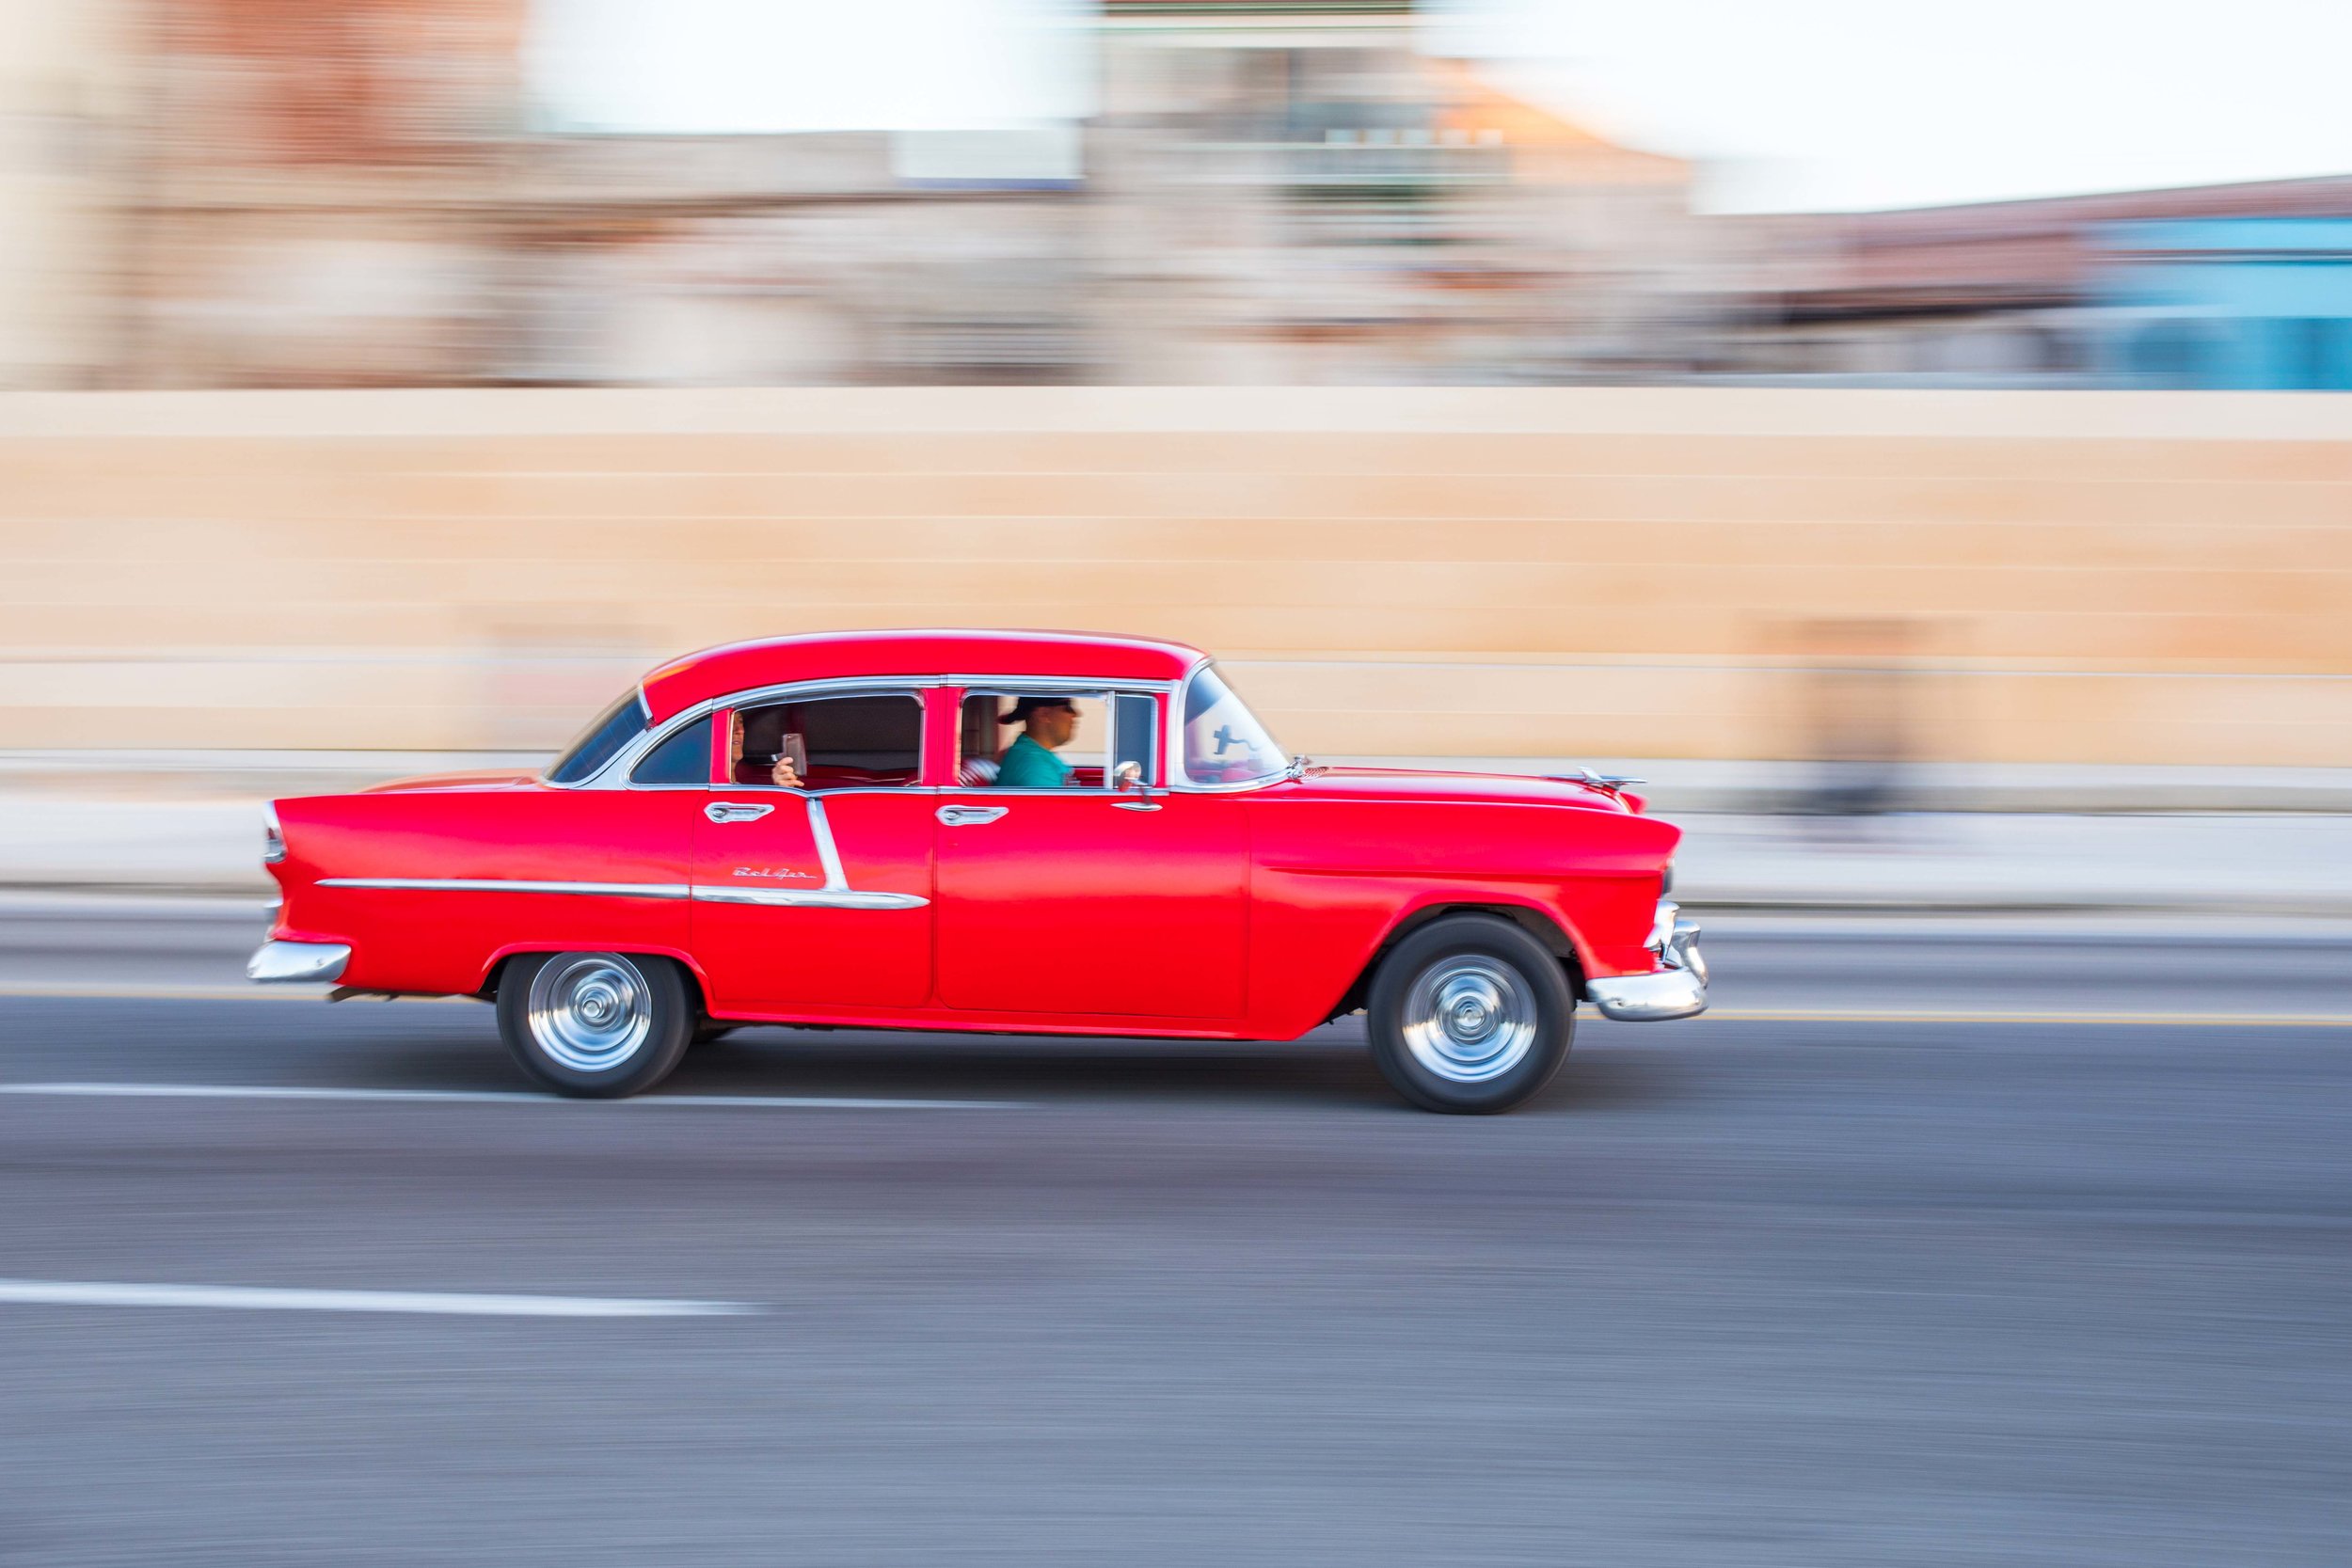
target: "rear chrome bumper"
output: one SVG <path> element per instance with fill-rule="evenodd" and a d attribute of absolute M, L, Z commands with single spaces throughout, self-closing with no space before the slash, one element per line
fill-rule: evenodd
<path fill-rule="evenodd" d="M 1696 922 L 1681 918 L 1677 904 L 1661 901 L 1648 945 L 1661 967 L 1646 974 L 1586 980 L 1585 993 L 1604 1017 L 1627 1022 L 1657 1022 L 1691 1017 L 1704 1011 L 1708 1004 L 1708 967 L 1696 942 L 1702 929 Z"/>
<path fill-rule="evenodd" d="M 249 958 L 246 970 L 249 980 L 267 983 L 293 982 L 330 982 L 339 979 L 352 954 L 349 945 L 275 941 L 265 942 Z"/>

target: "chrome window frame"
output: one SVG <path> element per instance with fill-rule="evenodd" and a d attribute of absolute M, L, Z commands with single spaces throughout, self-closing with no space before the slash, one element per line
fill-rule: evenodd
<path fill-rule="evenodd" d="M 935 788 L 919 783 L 928 770 L 928 707 L 920 694 L 938 686 L 935 681 L 895 681 L 860 678 L 854 680 L 794 683 L 789 686 L 755 689 L 715 700 L 707 706 L 709 712 L 724 707 L 739 711 L 747 706 L 763 706 L 797 701 L 866 696 L 912 698 L 917 705 L 918 722 L 916 783 L 900 785 L 857 784 L 827 787 L 730 783 L 704 784 L 707 789 L 729 791 L 761 791 L 814 797 L 852 793 L 899 794 Z"/>
<path fill-rule="evenodd" d="M 1172 705 L 1173 685 L 1164 681 L 1087 679 L 1078 677 L 989 676 L 953 676 L 939 684 L 959 690 L 959 703 L 972 696 L 1065 695 L 1102 698 L 1105 723 L 1111 730 L 1104 742 L 1104 781 L 1100 786 L 1002 786 L 993 784 L 970 785 L 961 784 L 943 787 L 983 792 L 991 796 L 1071 798 L 1107 797 L 1119 793 L 1110 780 L 1117 745 L 1115 695 L 1120 693 L 1159 696 L 1164 709 Z"/>
<path fill-rule="evenodd" d="M 1286 781 L 1290 776 L 1289 764 L 1296 760 L 1286 752 L 1286 768 L 1258 779 L 1230 784 L 1203 784 L 1191 781 L 1184 757 L 1181 696 L 1200 673 L 1215 667 L 1216 659 L 1205 656 L 1187 670 L 1168 703 L 1167 771 L 1169 790 L 1179 793 L 1213 795 L 1240 793 L 1267 787 Z"/>
<path fill-rule="evenodd" d="M 627 778 L 639 760 L 680 727 L 721 709 L 810 698 L 866 695 L 915 695 L 939 689 L 983 695 L 1009 691 L 1104 696 L 1120 691 L 1160 697 L 1163 713 L 1158 789 L 1184 794 L 1232 794 L 1261 789 L 1284 781 L 1284 772 L 1235 784 L 1212 784 L 1190 782 L 1184 768 L 1183 695 L 1195 676 L 1216 662 L 1205 656 L 1174 680 L 983 673 L 897 677 L 841 677 L 776 683 L 742 689 L 688 706 L 659 726 L 652 724 L 594 776 L 573 784 L 548 784 L 561 789 L 624 789 L 648 793 L 697 789 L 824 794 L 980 791 L 1009 796 L 1073 796 L 1068 786 L 1009 786 L 948 784 L 858 785 L 806 791 L 771 784 L 637 785 Z M 1117 794 L 1108 787 L 1074 792 L 1086 796 Z M 918 775 L 930 771 L 928 751 L 918 767 Z M 1115 748 L 1115 734 L 1105 754 Z"/>
<path fill-rule="evenodd" d="M 933 787 L 918 784 L 883 786 L 863 785 L 817 790 L 776 785 L 707 783 L 689 785 L 635 784 L 628 778 L 640 759 L 680 729 L 723 708 L 737 708 L 811 697 L 859 696 L 911 696 L 920 705 L 922 692 L 947 683 L 930 677 L 897 679 L 859 677 L 773 684 L 724 695 L 689 706 L 659 726 L 653 726 L 596 774 L 578 784 L 554 786 L 581 789 L 615 789 L 647 793 L 682 790 L 760 790 L 783 793 L 837 794 L 860 790 L 897 793 Z M 918 752 L 918 778 L 929 759 Z"/>

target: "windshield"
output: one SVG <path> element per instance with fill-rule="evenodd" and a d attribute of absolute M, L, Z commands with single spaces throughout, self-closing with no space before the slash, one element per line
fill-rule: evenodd
<path fill-rule="evenodd" d="M 632 688 L 601 712 L 560 756 L 546 775 L 548 782 L 559 784 L 577 784 L 593 777 L 644 729 L 647 716 L 639 691 Z"/>
<path fill-rule="evenodd" d="M 1184 745 L 1185 775 L 1190 784 L 1231 784 L 1256 782 L 1279 776 L 1289 767 L 1289 758 L 1213 667 L 1197 673 L 1185 690 L 1184 711 Z"/>

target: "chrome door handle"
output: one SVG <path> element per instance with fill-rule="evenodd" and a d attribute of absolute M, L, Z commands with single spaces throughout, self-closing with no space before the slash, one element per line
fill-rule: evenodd
<path fill-rule="evenodd" d="M 1158 802 L 1147 800 L 1114 801 L 1115 808 L 1136 812 L 1156 812 L 1163 809 Z"/>
<path fill-rule="evenodd" d="M 936 814 L 937 818 L 942 824 L 949 826 L 979 825 L 993 822 L 1008 815 L 1009 807 L 947 804 L 939 808 Z"/>
<path fill-rule="evenodd" d="M 705 806 L 705 815 L 711 822 L 719 824 L 757 820 L 774 811 L 773 804 L 715 801 Z"/>

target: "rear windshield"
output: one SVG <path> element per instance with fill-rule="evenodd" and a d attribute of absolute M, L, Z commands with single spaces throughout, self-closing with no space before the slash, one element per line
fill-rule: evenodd
<path fill-rule="evenodd" d="M 555 784 L 577 784 L 593 777 L 645 729 L 648 717 L 639 691 L 631 689 L 600 713 L 559 757 L 545 777 Z"/>

